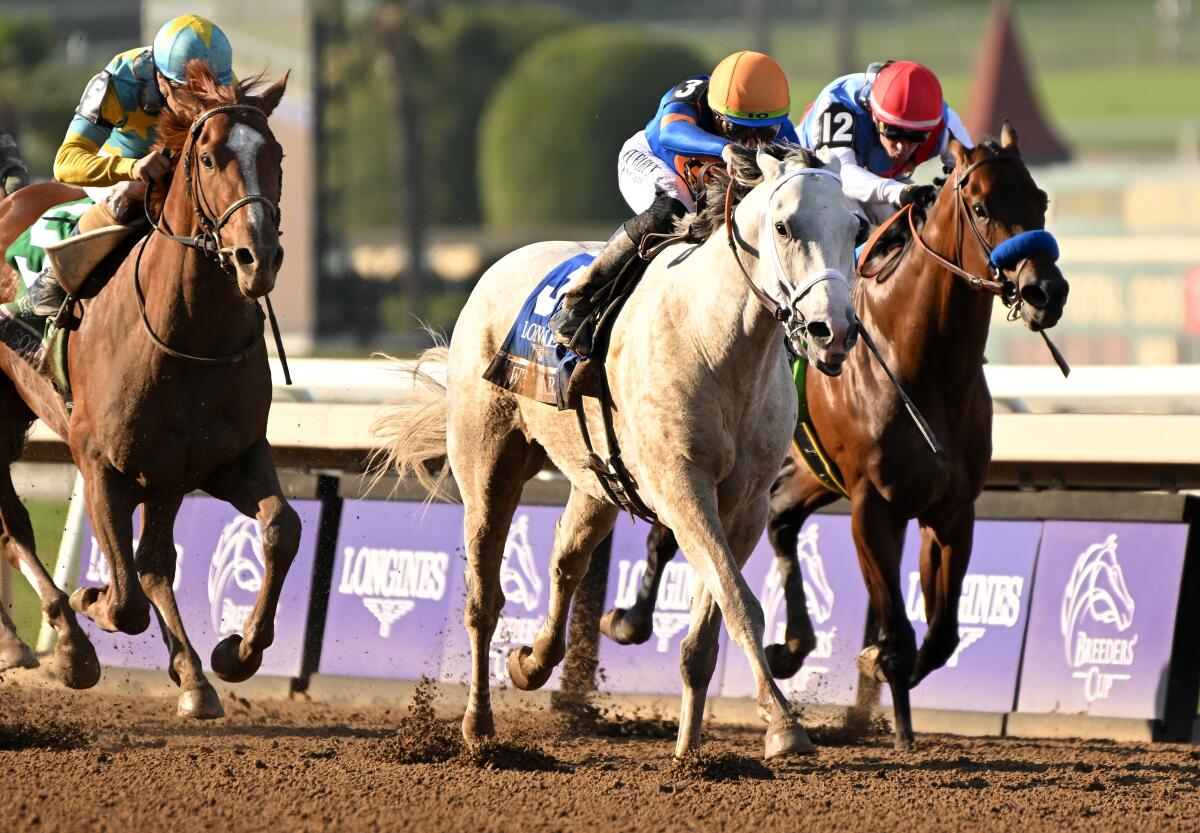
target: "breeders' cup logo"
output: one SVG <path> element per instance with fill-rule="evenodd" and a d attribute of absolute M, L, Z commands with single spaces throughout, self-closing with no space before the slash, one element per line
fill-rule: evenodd
<path fill-rule="evenodd" d="M 531 615 L 541 606 L 544 583 L 529 536 L 529 515 L 520 513 L 510 526 L 500 570 L 500 579 L 506 602 L 517 607 L 516 615 L 500 615 L 489 653 L 492 661 L 492 675 L 494 680 L 501 681 L 507 678 L 506 668 L 508 648 L 513 645 L 531 645 L 545 615 Z"/>
<path fill-rule="evenodd" d="M 393 624 L 415 608 L 417 601 L 440 601 L 445 594 L 449 554 L 439 551 L 362 547 L 344 547 L 342 567 L 337 589 L 340 594 L 358 597 L 364 606 L 379 622 L 379 637 L 390 638 Z"/>
<path fill-rule="evenodd" d="M 85 580 L 92 585 L 99 586 L 111 584 L 111 573 L 107 559 L 96 539 L 91 537 L 85 576 Z M 174 577 L 172 581 L 172 590 L 178 591 L 181 581 L 183 562 L 183 549 L 181 545 L 175 543 L 174 547 L 176 555 Z M 136 553 L 140 545 L 139 539 L 133 538 L 133 551 Z"/>
<path fill-rule="evenodd" d="M 256 520 L 240 515 L 223 528 L 212 556 L 208 577 L 208 590 L 212 627 L 222 636 L 239 632 L 253 607 L 254 600 L 260 589 L 265 568 L 262 544 L 261 526 Z"/>
<path fill-rule="evenodd" d="M 664 569 L 657 597 L 656 607 L 652 614 L 652 629 L 655 639 L 655 650 L 660 653 L 666 653 L 677 636 L 686 630 L 690 621 L 690 610 L 696 574 L 687 563 L 671 562 Z M 618 561 L 618 585 L 615 603 L 617 607 L 628 608 L 634 605 L 647 568 L 647 563 L 645 559 L 636 561 L 624 560 Z"/>
<path fill-rule="evenodd" d="M 985 636 L 989 627 L 1014 628 L 1020 619 L 1025 578 L 1019 575 L 989 574 L 972 573 L 964 577 L 958 610 L 959 630 L 959 641 L 954 652 L 945 664 L 950 668 L 957 667 L 960 658 L 966 650 Z M 906 599 L 906 611 L 910 621 L 926 621 L 925 602 L 919 572 L 909 572 Z"/>
<path fill-rule="evenodd" d="M 835 596 L 827 577 L 823 560 L 818 548 L 819 524 L 814 522 L 799 534 L 797 540 L 797 555 L 808 614 L 816 625 L 824 625 L 833 615 Z M 785 591 L 778 569 L 769 569 L 760 593 L 765 619 L 764 640 L 768 643 L 783 644 L 786 640 L 787 615 Z M 816 645 L 797 674 L 789 680 L 779 682 L 787 694 L 797 694 L 808 690 L 810 683 L 831 671 L 827 663 L 815 663 L 811 660 L 827 660 L 832 657 L 837 629 L 834 625 L 827 629 L 815 628 Z"/>
<path fill-rule="evenodd" d="M 1065 588 L 1060 621 L 1067 662 L 1074 670 L 1072 677 L 1083 680 L 1086 699 L 1089 703 L 1110 697 L 1114 682 L 1130 679 L 1130 674 L 1101 669 L 1133 666 L 1137 634 L 1128 639 L 1107 635 L 1094 635 L 1097 626 L 1111 633 L 1123 633 L 1132 626 L 1135 604 L 1128 590 L 1117 556 L 1117 535 L 1112 533 L 1105 541 L 1088 547 L 1078 558 Z"/>

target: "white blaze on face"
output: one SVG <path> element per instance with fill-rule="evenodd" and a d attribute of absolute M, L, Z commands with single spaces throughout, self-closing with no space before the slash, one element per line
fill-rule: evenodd
<path fill-rule="evenodd" d="M 227 141 L 227 146 L 235 155 L 242 175 L 246 195 L 261 194 L 257 177 L 257 163 L 259 151 L 265 143 L 265 139 L 259 131 L 243 123 L 234 124 Z M 266 219 L 265 206 L 258 201 L 238 209 L 250 213 L 256 242 Z"/>

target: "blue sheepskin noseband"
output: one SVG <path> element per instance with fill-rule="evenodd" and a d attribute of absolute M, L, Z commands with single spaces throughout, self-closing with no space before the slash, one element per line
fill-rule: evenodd
<path fill-rule="evenodd" d="M 1046 230 L 1029 230 L 1021 233 L 1003 242 L 992 251 L 989 262 L 996 268 L 1002 270 L 1011 268 L 1024 259 L 1046 254 L 1053 263 L 1059 256 L 1059 247 L 1053 235 Z"/>

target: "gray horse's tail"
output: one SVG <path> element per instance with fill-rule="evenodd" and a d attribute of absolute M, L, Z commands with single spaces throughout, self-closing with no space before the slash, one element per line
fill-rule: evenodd
<path fill-rule="evenodd" d="M 415 365 L 396 363 L 404 376 L 412 381 L 403 394 L 385 402 L 370 430 L 382 442 L 372 453 L 369 466 L 378 478 L 388 471 L 393 471 L 403 478 L 411 472 L 430 495 L 430 499 L 457 500 L 447 489 L 450 472 L 447 456 L 447 385 L 422 367 L 445 367 L 448 349 L 443 338 L 437 337 L 434 346 L 422 352 Z"/>

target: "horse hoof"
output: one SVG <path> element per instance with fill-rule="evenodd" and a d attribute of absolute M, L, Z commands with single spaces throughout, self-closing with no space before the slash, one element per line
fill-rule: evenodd
<path fill-rule="evenodd" d="M 895 751 L 902 752 L 906 752 L 911 751 L 914 745 L 914 738 L 911 736 L 898 735 L 895 739 L 894 745 Z"/>
<path fill-rule="evenodd" d="M 879 662 L 880 650 L 879 645 L 870 645 L 862 650 L 856 660 L 857 669 L 865 676 L 876 680 L 882 683 L 888 683 L 887 676 Z"/>
<path fill-rule="evenodd" d="M 105 596 L 107 586 L 102 588 L 94 587 L 82 587 L 73 592 L 69 599 L 69 603 L 72 609 L 94 622 L 98 627 L 107 632 L 137 635 L 147 630 L 151 621 L 149 604 L 143 597 L 140 604 L 131 603 L 115 612 Z"/>
<path fill-rule="evenodd" d="M 527 646 L 517 646 L 510 651 L 507 664 L 509 675 L 515 687 L 523 691 L 530 691 L 540 689 L 548 680 L 553 670 L 552 666 L 535 673 L 527 673 L 525 666 L 532 655 L 532 649 Z"/>
<path fill-rule="evenodd" d="M 210 659 L 213 672 L 224 682 L 243 682 L 255 674 L 261 665 L 263 651 L 252 651 L 248 657 L 242 658 L 241 653 L 243 641 L 241 635 L 233 634 L 220 641 L 214 648 Z"/>
<path fill-rule="evenodd" d="M 184 718 L 204 720 L 224 717 L 224 709 L 214 688 L 209 683 L 203 683 L 200 687 L 181 692 L 178 702 L 177 715 Z"/>
<path fill-rule="evenodd" d="M 807 734 L 803 726 L 793 721 L 789 721 L 776 728 L 769 728 L 765 738 L 764 760 L 769 760 L 773 758 L 785 755 L 811 755 L 816 753 L 817 749 Z"/>
<path fill-rule="evenodd" d="M 652 635 L 653 627 L 634 628 L 626 618 L 626 610 L 619 608 L 614 608 L 605 612 L 600 622 L 600 629 L 603 634 L 616 643 L 623 645 L 634 645 L 646 643 Z"/>
<path fill-rule="evenodd" d="M 804 659 L 803 655 L 791 652 L 785 644 L 771 644 L 764 647 L 769 669 L 774 679 L 788 679 L 795 675 L 802 666 Z"/>
<path fill-rule="evenodd" d="M 69 640 L 59 640 L 55 651 L 52 675 L 66 687 L 77 690 L 91 688 L 99 682 L 102 670 L 93 645 L 83 632 L 79 631 L 77 637 Z"/>
<path fill-rule="evenodd" d="M 76 612 L 82 615 L 88 616 L 88 611 L 98 600 L 104 588 L 100 587 L 79 587 L 69 596 L 69 605 Z"/>
<path fill-rule="evenodd" d="M 465 741 L 473 743 L 496 736 L 493 718 L 490 712 L 483 714 L 479 714 L 468 711 L 464 716 L 462 723 L 462 734 Z"/>
<path fill-rule="evenodd" d="M 35 652 L 22 642 L 17 643 L 0 651 L 0 672 L 17 668 L 35 668 L 39 666 L 39 662 Z"/>

